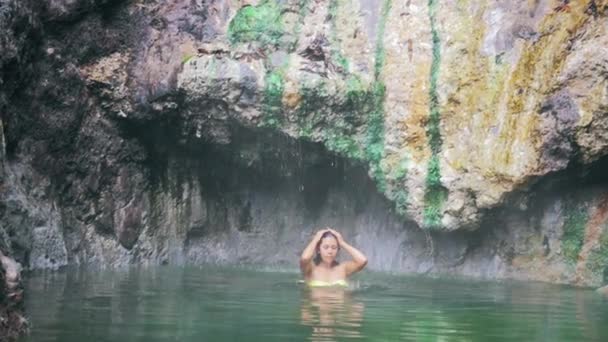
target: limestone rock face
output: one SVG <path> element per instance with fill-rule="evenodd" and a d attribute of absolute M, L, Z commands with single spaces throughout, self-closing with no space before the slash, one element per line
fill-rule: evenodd
<path fill-rule="evenodd" d="M 131 50 L 101 58 L 81 69 L 90 84 L 99 85 L 113 116 L 138 117 L 132 97 L 145 98 L 152 102 L 153 112 L 162 115 L 177 112 L 185 134 L 223 144 L 230 142 L 229 121 L 249 127 L 270 127 L 294 137 L 323 143 L 329 150 L 367 165 L 379 188 L 403 214 L 414 219 L 422 227 L 442 230 L 477 229 L 485 209 L 499 206 L 508 194 L 526 187 L 543 175 L 566 169 L 570 163 L 590 163 L 606 154 L 603 120 L 606 112 L 605 41 L 605 5 L 602 1 L 579 2 L 560 8 L 548 1 L 429 3 L 386 1 L 291 1 L 279 2 L 243 2 L 237 6 L 219 1 L 198 5 L 206 20 L 202 26 L 184 26 L 183 19 L 191 23 L 190 5 L 178 2 L 174 6 L 155 5 L 141 10 L 161 23 L 144 29 L 153 38 L 136 59 Z M 183 96 L 179 102 L 170 96 L 176 92 Z M 126 67 L 134 69 L 127 83 Z"/>
<path fill-rule="evenodd" d="M 208 114 L 220 120 L 229 117 L 246 125 L 271 126 L 294 137 L 322 142 L 331 150 L 367 164 L 379 190 L 395 203 L 400 212 L 414 219 L 422 227 L 442 230 L 477 229 L 485 209 L 499 206 L 508 194 L 525 188 L 544 175 L 565 169 L 572 163 L 590 163 L 605 155 L 605 125 L 608 100 L 606 71 L 606 4 L 601 1 L 584 1 L 560 7 L 549 1 L 476 2 L 348 1 L 286 1 L 281 5 L 265 2 L 227 10 L 231 19 L 221 26 L 222 34 L 187 59 L 177 76 L 177 88 L 185 94 L 190 107 L 205 108 L 207 102 L 224 103 L 222 114 Z"/>
<path fill-rule="evenodd" d="M 11 256 L 31 268 L 53 268 L 72 263 L 244 262 L 288 265 L 316 225 L 341 224 L 356 241 L 375 253 L 369 264 L 378 269 L 546 280 L 584 285 L 599 284 L 605 263 L 604 191 L 608 133 L 608 1 L 540 1 L 252 0 L 199 0 L 147 1 L 71 0 L 24 1 L 0 0 L 0 66 L 0 110 L 3 136 L 0 229 L 7 232 Z M 261 251 L 268 240 L 279 241 L 276 253 Z"/>

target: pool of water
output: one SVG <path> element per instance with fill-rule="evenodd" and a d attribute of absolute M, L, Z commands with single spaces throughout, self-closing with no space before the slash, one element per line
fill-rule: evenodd
<path fill-rule="evenodd" d="M 69 269 L 61 271 L 29 274 L 26 279 L 26 313 L 31 323 L 31 335 L 20 341 L 98 342 L 103 341 L 342 341 L 350 340 L 386 341 L 608 341 L 608 302 L 592 291 L 545 284 L 503 283 L 396 276 L 366 272 L 353 280 L 349 290 L 328 289 L 312 291 L 298 282 L 298 273 L 229 268 L 201 267 L 165 267 L 113 270 L 93 270 Z"/>

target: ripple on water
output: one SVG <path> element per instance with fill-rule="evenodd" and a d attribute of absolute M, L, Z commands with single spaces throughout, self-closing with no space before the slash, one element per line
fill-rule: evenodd
<path fill-rule="evenodd" d="M 158 267 L 119 270 L 68 270 L 52 273 L 32 273 L 26 280 L 26 312 L 32 324 L 32 334 L 22 342 L 37 341 L 215 341 L 339 341 L 348 340 L 395 341 L 608 341 L 608 306 L 591 291 L 543 284 L 501 283 L 404 277 L 367 273 L 352 282 L 348 290 L 326 289 L 309 289 L 298 282 L 296 273 L 259 271 L 228 268 Z"/>

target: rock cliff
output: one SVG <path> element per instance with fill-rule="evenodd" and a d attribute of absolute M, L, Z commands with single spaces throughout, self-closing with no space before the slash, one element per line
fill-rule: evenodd
<path fill-rule="evenodd" d="M 607 196 L 608 108 L 607 1 L 528 1 L 252 0 L 97 1 L 93 0 L 31 1 L 1 0 L 0 5 L 0 108 L 3 130 L 0 224 L 4 252 L 29 268 L 56 268 L 67 264 L 96 263 L 112 265 L 199 262 L 252 263 L 294 266 L 298 252 L 317 226 L 333 225 L 370 255 L 370 266 L 376 269 L 541 280 L 582 285 L 600 285 L 608 262 Z"/>

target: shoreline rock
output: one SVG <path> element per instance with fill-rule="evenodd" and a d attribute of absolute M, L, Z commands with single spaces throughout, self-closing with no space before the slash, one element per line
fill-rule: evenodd
<path fill-rule="evenodd" d="M 13 341 L 28 331 L 28 323 L 23 314 L 23 289 L 21 279 L 21 265 L 13 259 L 5 255 L 0 250 L 0 341 Z"/>

